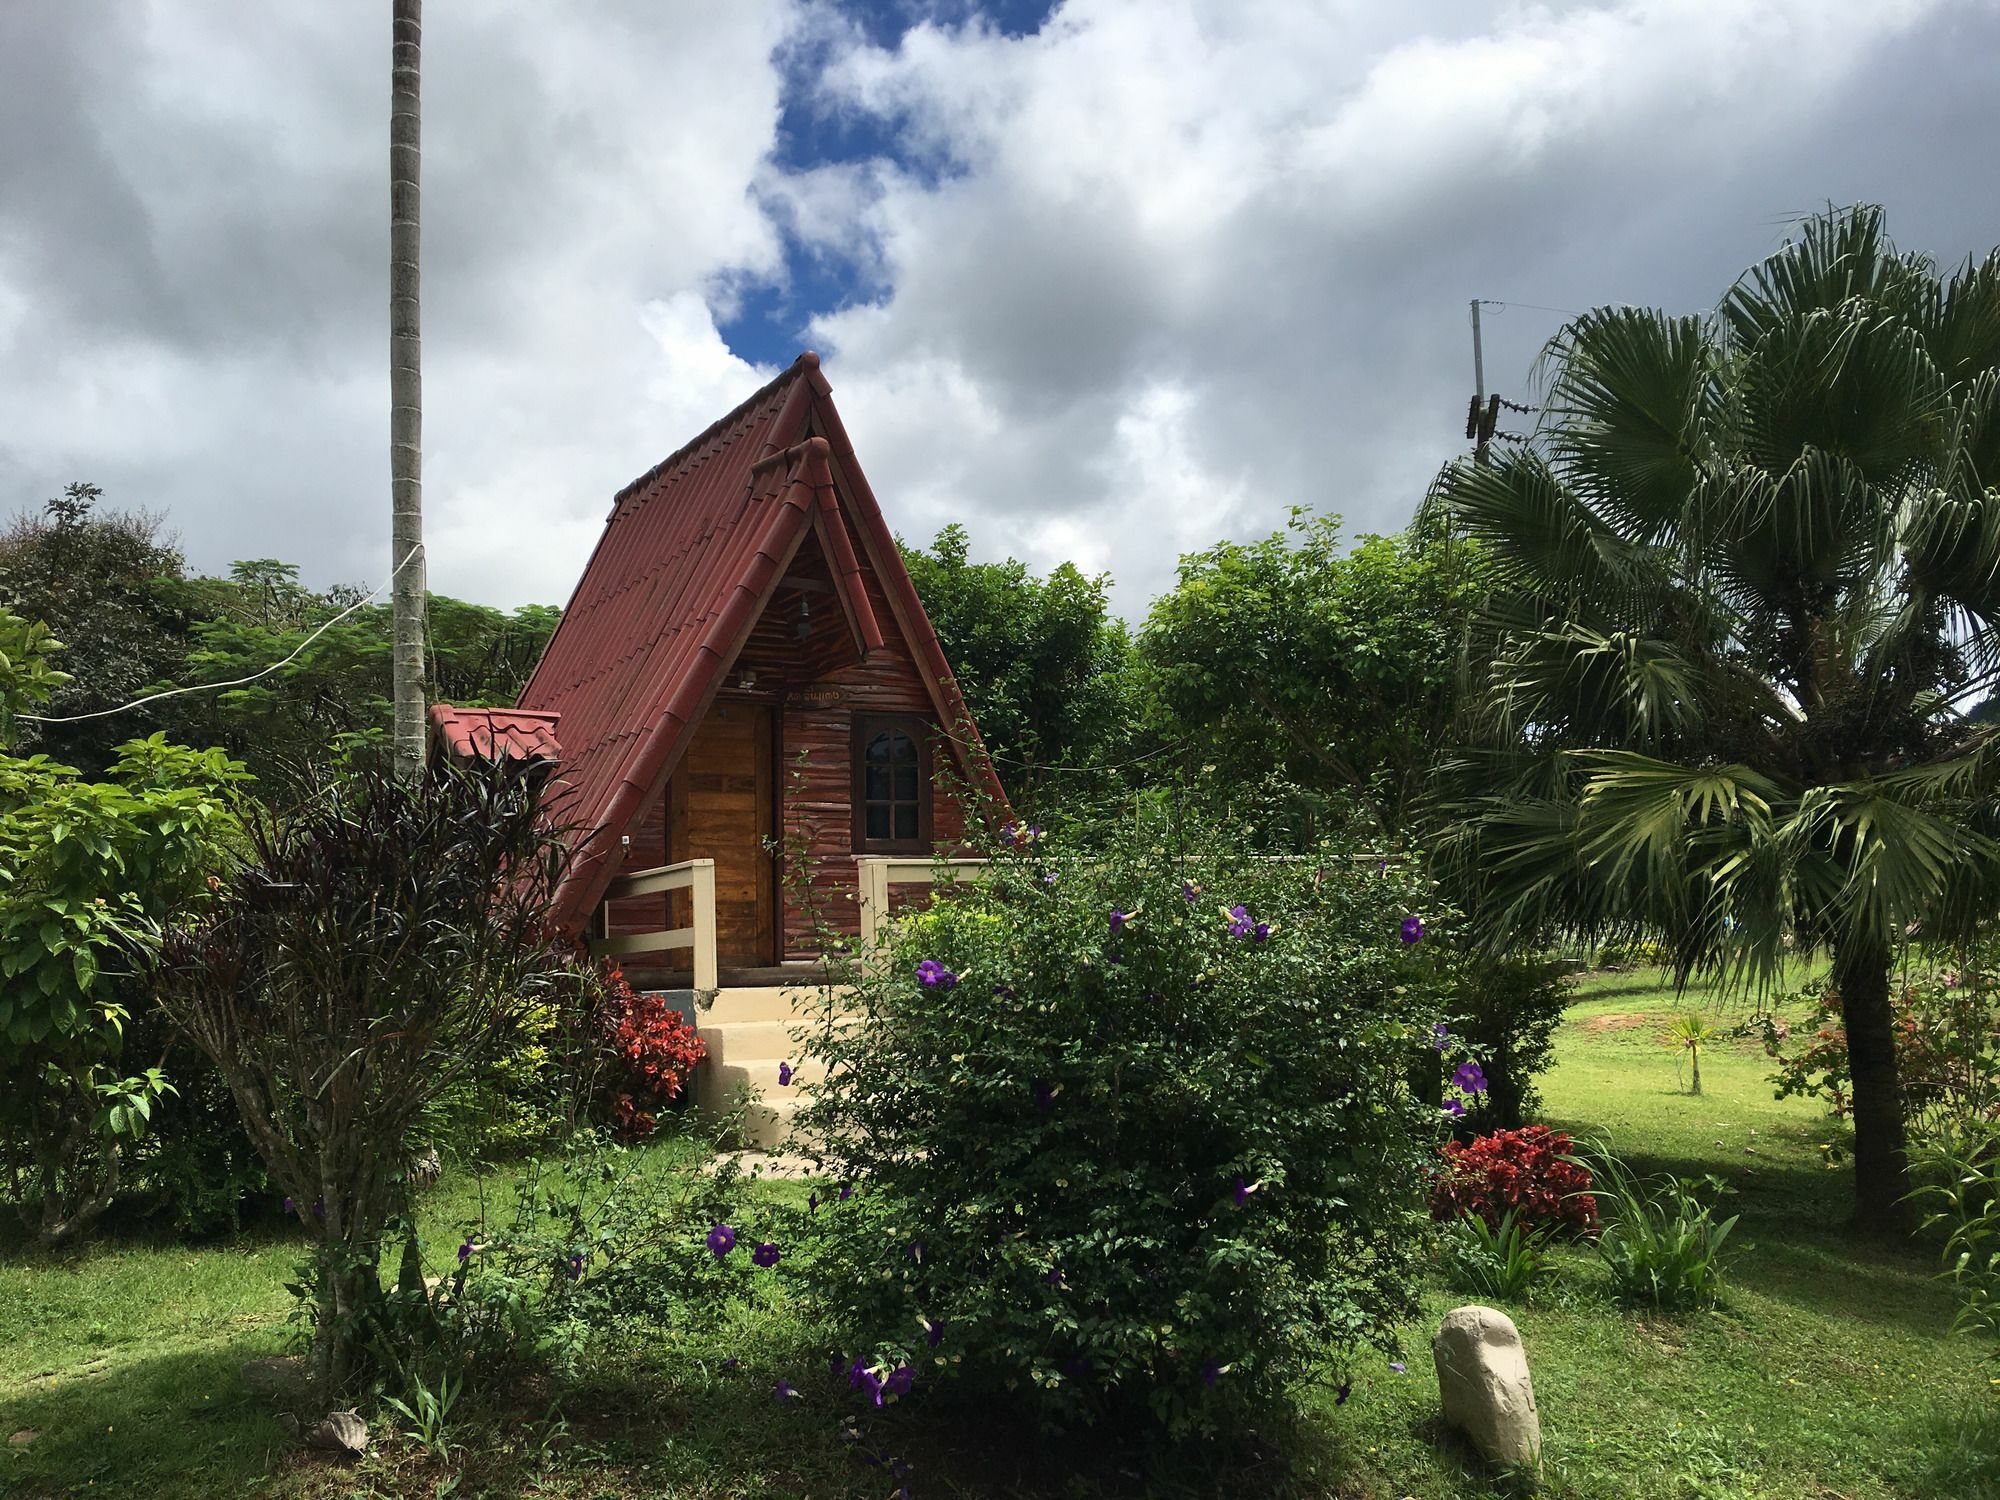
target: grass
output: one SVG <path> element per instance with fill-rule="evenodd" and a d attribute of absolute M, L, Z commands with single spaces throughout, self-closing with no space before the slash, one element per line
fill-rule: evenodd
<path fill-rule="evenodd" d="M 1376 1500 L 1505 1494 L 1435 1422 L 1437 1391 L 1425 1344 L 1439 1316 L 1465 1298 L 1437 1284 L 1427 1291 L 1425 1321 L 1406 1330 L 1408 1374 L 1371 1359 L 1354 1372 L 1354 1398 L 1336 1411 L 1330 1393 L 1314 1397 L 1298 1430 L 1250 1436 L 1232 1452 L 1143 1454 L 1098 1441 L 1065 1446 L 939 1395 L 867 1418 L 846 1437 L 849 1406 L 824 1375 L 825 1344 L 795 1308 L 752 1307 L 719 1331 L 630 1341 L 563 1390 L 533 1380 L 469 1412 L 454 1464 L 439 1464 L 378 1421 L 385 1442 L 356 1466 L 298 1450 L 240 1380 L 244 1360 L 282 1350 L 296 1244 L 272 1227 L 221 1243 L 187 1247 L 114 1232 L 70 1261 L 0 1260 L 0 1495 L 212 1495 L 887 1496 L 899 1482 L 879 1456 L 908 1463 L 915 1493 L 993 1496 L 1265 1492 Z M 1948 1333 L 1953 1303 L 1922 1251 L 1894 1252 L 1857 1241 L 1842 1227 L 1852 1180 L 1824 1163 L 1836 1130 L 1813 1103 L 1773 1100 L 1756 1043 L 1725 1039 L 1703 1052 L 1703 1098 L 1692 1098 L 1658 1032 L 1683 1003 L 1652 974 L 1592 978 L 1566 1021 L 1543 1093 L 1547 1118 L 1578 1133 L 1606 1132 L 1639 1168 L 1726 1176 L 1741 1239 L 1722 1306 L 1678 1320 L 1619 1311 L 1588 1252 L 1561 1250 L 1561 1278 L 1527 1305 L 1504 1304 L 1525 1338 L 1543 1424 L 1550 1495 L 1586 1497 L 2000 1497 L 2000 1407 L 1987 1346 Z M 442 1245 L 476 1205 L 472 1185 L 457 1180 L 432 1193 L 425 1210 Z M 771 1386 L 782 1374 L 806 1399 L 780 1405 Z M 25 1446 L 5 1445 L 22 1428 L 39 1434 Z"/>

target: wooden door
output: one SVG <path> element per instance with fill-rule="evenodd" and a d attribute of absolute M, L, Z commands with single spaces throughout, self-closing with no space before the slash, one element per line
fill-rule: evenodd
<path fill-rule="evenodd" d="M 774 834 L 772 717 L 769 706 L 718 701 L 700 725 L 668 787 L 670 859 L 713 858 L 716 864 L 716 907 L 718 962 L 724 966 L 757 966 L 775 963 L 776 896 L 774 864 L 763 843 Z"/>

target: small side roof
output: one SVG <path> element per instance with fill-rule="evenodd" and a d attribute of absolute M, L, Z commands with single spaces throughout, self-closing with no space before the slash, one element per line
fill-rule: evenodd
<path fill-rule="evenodd" d="M 561 759 L 561 748 L 556 735 L 560 714 L 511 708 L 462 708 L 439 704 L 429 709 L 429 721 L 434 735 L 447 754 L 458 760 L 506 761 L 531 765 L 553 765 Z"/>

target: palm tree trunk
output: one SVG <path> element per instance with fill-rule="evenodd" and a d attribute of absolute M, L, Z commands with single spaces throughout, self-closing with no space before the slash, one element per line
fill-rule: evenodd
<path fill-rule="evenodd" d="M 1877 944 L 1857 940 L 1837 947 L 1834 957 L 1834 978 L 1842 1009 L 1852 1080 L 1852 1114 L 1855 1130 L 1856 1226 L 1868 1233 L 1907 1233 L 1914 1221 L 1906 1195 L 1910 1192 L 1902 1093 L 1895 1050 L 1893 1014 L 1890 1001 L 1890 955 Z"/>
<path fill-rule="evenodd" d="M 426 750 L 425 702 L 426 568 L 422 551 L 420 316 L 420 92 L 421 0 L 393 0 L 390 265 L 392 530 L 393 746 L 397 774 L 408 779 L 422 770 Z"/>

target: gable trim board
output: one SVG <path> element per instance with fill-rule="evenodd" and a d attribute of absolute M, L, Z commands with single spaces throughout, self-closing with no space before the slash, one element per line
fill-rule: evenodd
<path fill-rule="evenodd" d="M 965 777 L 1004 806 L 1004 795 L 835 408 L 816 356 L 807 352 L 776 379 L 618 494 L 589 562 L 519 701 L 524 709 L 561 712 L 570 810 L 582 831 L 571 869 L 556 893 L 555 920 L 567 930 L 581 930 L 622 860 L 622 837 L 665 785 L 808 535 L 817 538 L 849 634 L 862 661 L 888 644 L 865 576 L 872 572 Z"/>

